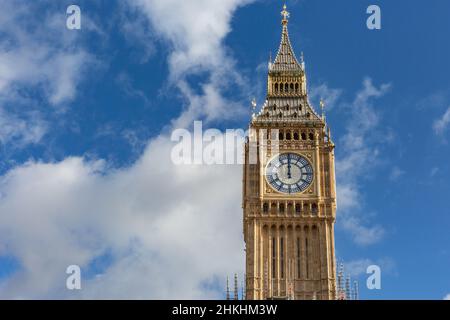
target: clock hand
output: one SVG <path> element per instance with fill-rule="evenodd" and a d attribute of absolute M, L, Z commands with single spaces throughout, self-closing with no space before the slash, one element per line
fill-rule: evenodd
<path fill-rule="evenodd" d="M 290 155 L 288 155 L 288 179 L 291 179 L 292 178 L 291 169 L 291 162 Z"/>

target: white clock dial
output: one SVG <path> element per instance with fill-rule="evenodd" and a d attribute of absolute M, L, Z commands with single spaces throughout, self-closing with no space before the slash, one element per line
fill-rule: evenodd
<path fill-rule="evenodd" d="M 282 193 L 291 194 L 299 193 L 304 191 L 312 184 L 313 178 L 313 168 L 309 161 L 301 155 L 293 153 L 283 153 L 272 158 L 269 162 L 266 168 L 266 180 L 273 188 Z"/>

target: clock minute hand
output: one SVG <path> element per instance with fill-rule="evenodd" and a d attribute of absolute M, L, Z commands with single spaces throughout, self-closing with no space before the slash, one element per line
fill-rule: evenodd
<path fill-rule="evenodd" d="M 288 179 L 291 179 L 292 178 L 291 169 L 291 160 L 289 155 L 288 158 Z"/>

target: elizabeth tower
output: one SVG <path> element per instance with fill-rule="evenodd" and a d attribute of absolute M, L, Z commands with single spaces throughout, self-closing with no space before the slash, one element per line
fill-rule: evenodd
<path fill-rule="evenodd" d="M 327 300 L 336 298 L 334 229 L 336 206 L 336 195 L 334 161 L 334 146 L 323 112 L 324 105 L 321 101 L 322 115 L 317 114 L 309 102 L 306 81 L 305 65 L 302 57 L 299 63 L 291 46 L 288 31 L 289 14 L 284 5 L 282 24 L 281 43 L 275 60 L 269 63 L 267 94 L 266 100 L 259 113 L 252 115 L 249 138 L 245 147 L 245 159 L 243 185 L 244 237 L 246 245 L 246 298 L 251 300 L 256 299 L 310 299 Z"/>

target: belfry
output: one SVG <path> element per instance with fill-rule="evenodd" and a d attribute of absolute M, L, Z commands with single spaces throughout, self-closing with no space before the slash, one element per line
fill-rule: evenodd
<path fill-rule="evenodd" d="M 334 162 L 334 145 L 331 139 L 331 134 L 323 113 L 324 103 L 320 103 L 322 114 L 317 114 L 308 99 L 307 82 L 303 53 L 299 62 L 290 43 L 288 28 L 289 14 L 285 5 L 282 12 L 282 28 L 281 41 L 277 55 L 269 64 L 266 100 L 260 111 L 252 116 L 250 124 L 250 135 L 245 147 L 245 158 L 243 184 L 243 225 L 246 248 L 246 299 L 252 300 L 273 299 L 311 299 L 325 300 L 336 299 L 336 277 L 334 231 L 336 212 L 336 188 Z M 256 149 L 255 156 L 251 154 Z"/>

